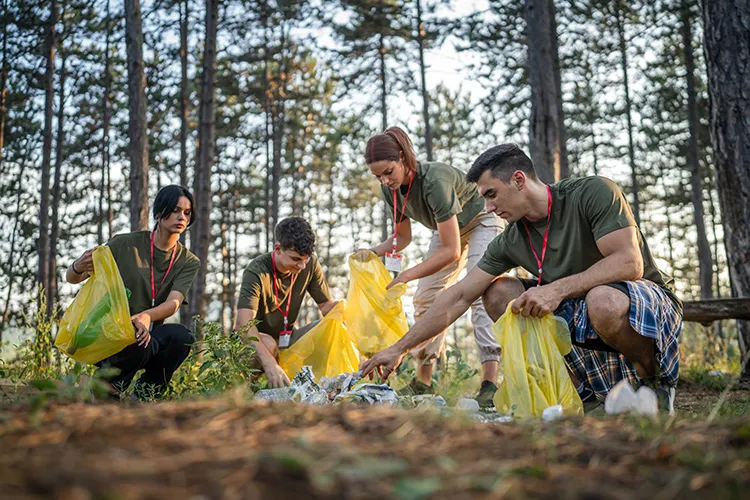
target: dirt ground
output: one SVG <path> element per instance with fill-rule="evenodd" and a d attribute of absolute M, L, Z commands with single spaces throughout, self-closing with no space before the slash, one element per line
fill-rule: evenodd
<path fill-rule="evenodd" d="M 576 498 L 595 499 L 750 498 L 750 415 L 719 419 L 710 426 L 692 414 L 703 415 L 719 393 L 688 386 L 678 393 L 680 418 L 655 421 L 625 417 L 563 419 L 552 423 L 535 422 L 487 425 L 475 422 L 464 416 L 441 416 L 432 411 L 408 411 L 385 407 L 330 406 L 315 407 L 290 404 L 248 403 L 238 396 L 191 402 L 155 403 L 125 406 L 112 403 L 51 405 L 34 415 L 26 405 L 12 404 L 0 408 L 0 498 L 101 498 L 403 498 Z M 734 391 L 729 400 L 745 402 L 750 392 Z"/>

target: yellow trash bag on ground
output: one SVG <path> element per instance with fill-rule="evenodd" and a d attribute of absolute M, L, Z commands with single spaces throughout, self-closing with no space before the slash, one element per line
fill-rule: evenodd
<path fill-rule="evenodd" d="M 279 350 L 279 364 L 291 380 L 300 371 L 303 366 L 311 366 L 315 378 L 335 376 L 344 373 L 356 372 L 359 368 L 360 355 L 347 331 L 344 321 L 345 302 L 341 301 L 322 318 L 319 323 L 287 349 Z"/>
<path fill-rule="evenodd" d="M 100 246 L 95 248 L 92 255 L 94 270 L 93 274 L 82 287 L 72 303 L 66 310 L 60 323 L 55 345 L 72 358 L 81 362 L 93 364 L 103 360 L 135 342 L 135 330 L 130 320 L 129 305 L 125 287 L 109 246 Z"/>
<path fill-rule="evenodd" d="M 350 272 L 350 279 L 345 317 L 346 325 L 360 352 L 369 356 L 395 343 L 408 331 L 408 325 L 401 299 L 406 290 L 406 283 L 400 283 L 386 291 L 386 287 L 392 280 L 392 276 L 375 254 L 365 250 L 351 255 L 348 260 Z"/>
<path fill-rule="evenodd" d="M 513 313 L 509 304 L 507 310 L 494 325 L 495 336 L 503 351 L 504 380 L 494 396 L 494 402 L 498 412 L 511 413 L 511 405 L 515 405 L 514 415 L 518 417 L 541 416 L 544 409 L 558 404 L 562 406 L 564 415 L 583 414 L 582 402 L 570 378 L 563 356 L 569 353 L 572 346 L 567 324 L 561 319 L 549 314 L 542 318 L 526 317 Z"/>

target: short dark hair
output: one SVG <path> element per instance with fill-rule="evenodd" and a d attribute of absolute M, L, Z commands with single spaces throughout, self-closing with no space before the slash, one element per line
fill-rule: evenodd
<path fill-rule="evenodd" d="M 195 205 L 193 196 L 187 188 L 179 185 L 167 185 L 160 189 L 155 198 L 152 212 L 154 219 L 158 222 L 159 219 L 167 217 L 172 214 L 177 206 L 180 197 L 185 197 L 189 200 L 191 208 L 190 219 L 188 227 L 193 224 L 195 215 Z"/>
<path fill-rule="evenodd" d="M 315 236 L 309 223 L 304 219 L 300 217 L 288 217 L 278 223 L 275 229 L 275 241 L 280 244 L 282 250 L 292 250 L 303 256 L 310 256 L 313 254 L 315 245 Z"/>
<path fill-rule="evenodd" d="M 508 184 L 513 173 L 518 170 L 522 171 L 529 177 L 537 180 L 537 175 L 535 169 L 531 160 L 517 144 L 509 143 L 505 143 L 488 149 L 477 158 L 466 175 L 466 179 L 470 182 L 476 183 L 483 173 L 490 169 L 492 177 L 496 178 Z"/>

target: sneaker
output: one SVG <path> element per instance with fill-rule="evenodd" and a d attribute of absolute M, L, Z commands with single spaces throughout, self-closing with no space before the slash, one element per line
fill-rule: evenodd
<path fill-rule="evenodd" d="M 483 380 L 479 392 L 475 399 L 479 404 L 480 409 L 485 409 L 494 408 L 494 396 L 498 388 L 493 382 L 487 380 Z"/>
<path fill-rule="evenodd" d="M 603 411 L 603 407 L 603 402 L 599 400 L 593 390 L 585 386 L 583 389 L 579 391 L 579 395 L 582 401 L 583 405 L 584 415 L 592 415 L 603 414 L 604 411 L 595 412 L 595 410 L 601 407 Z"/>
<path fill-rule="evenodd" d="M 642 380 L 642 384 L 652 389 L 656 393 L 658 404 L 659 411 L 667 412 L 670 416 L 674 415 L 674 401 L 676 393 L 676 388 L 668 385 L 656 378 Z"/>
<path fill-rule="evenodd" d="M 398 390 L 397 394 L 401 396 L 415 396 L 425 394 L 433 394 L 433 389 L 432 385 L 427 385 L 418 380 L 415 378 L 410 381 L 410 383 Z"/>

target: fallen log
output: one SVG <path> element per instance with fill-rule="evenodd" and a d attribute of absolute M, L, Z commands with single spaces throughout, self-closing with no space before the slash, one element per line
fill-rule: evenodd
<path fill-rule="evenodd" d="M 688 321 L 709 324 L 714 321 L 724 319 L 737 319 L 750 320 L 750 298 L 746 297 L 740 298 L 729 298 L 711 299 L 696 301 L 687 301 L 683 303 L 684 309 L 683 320 Z"/>

